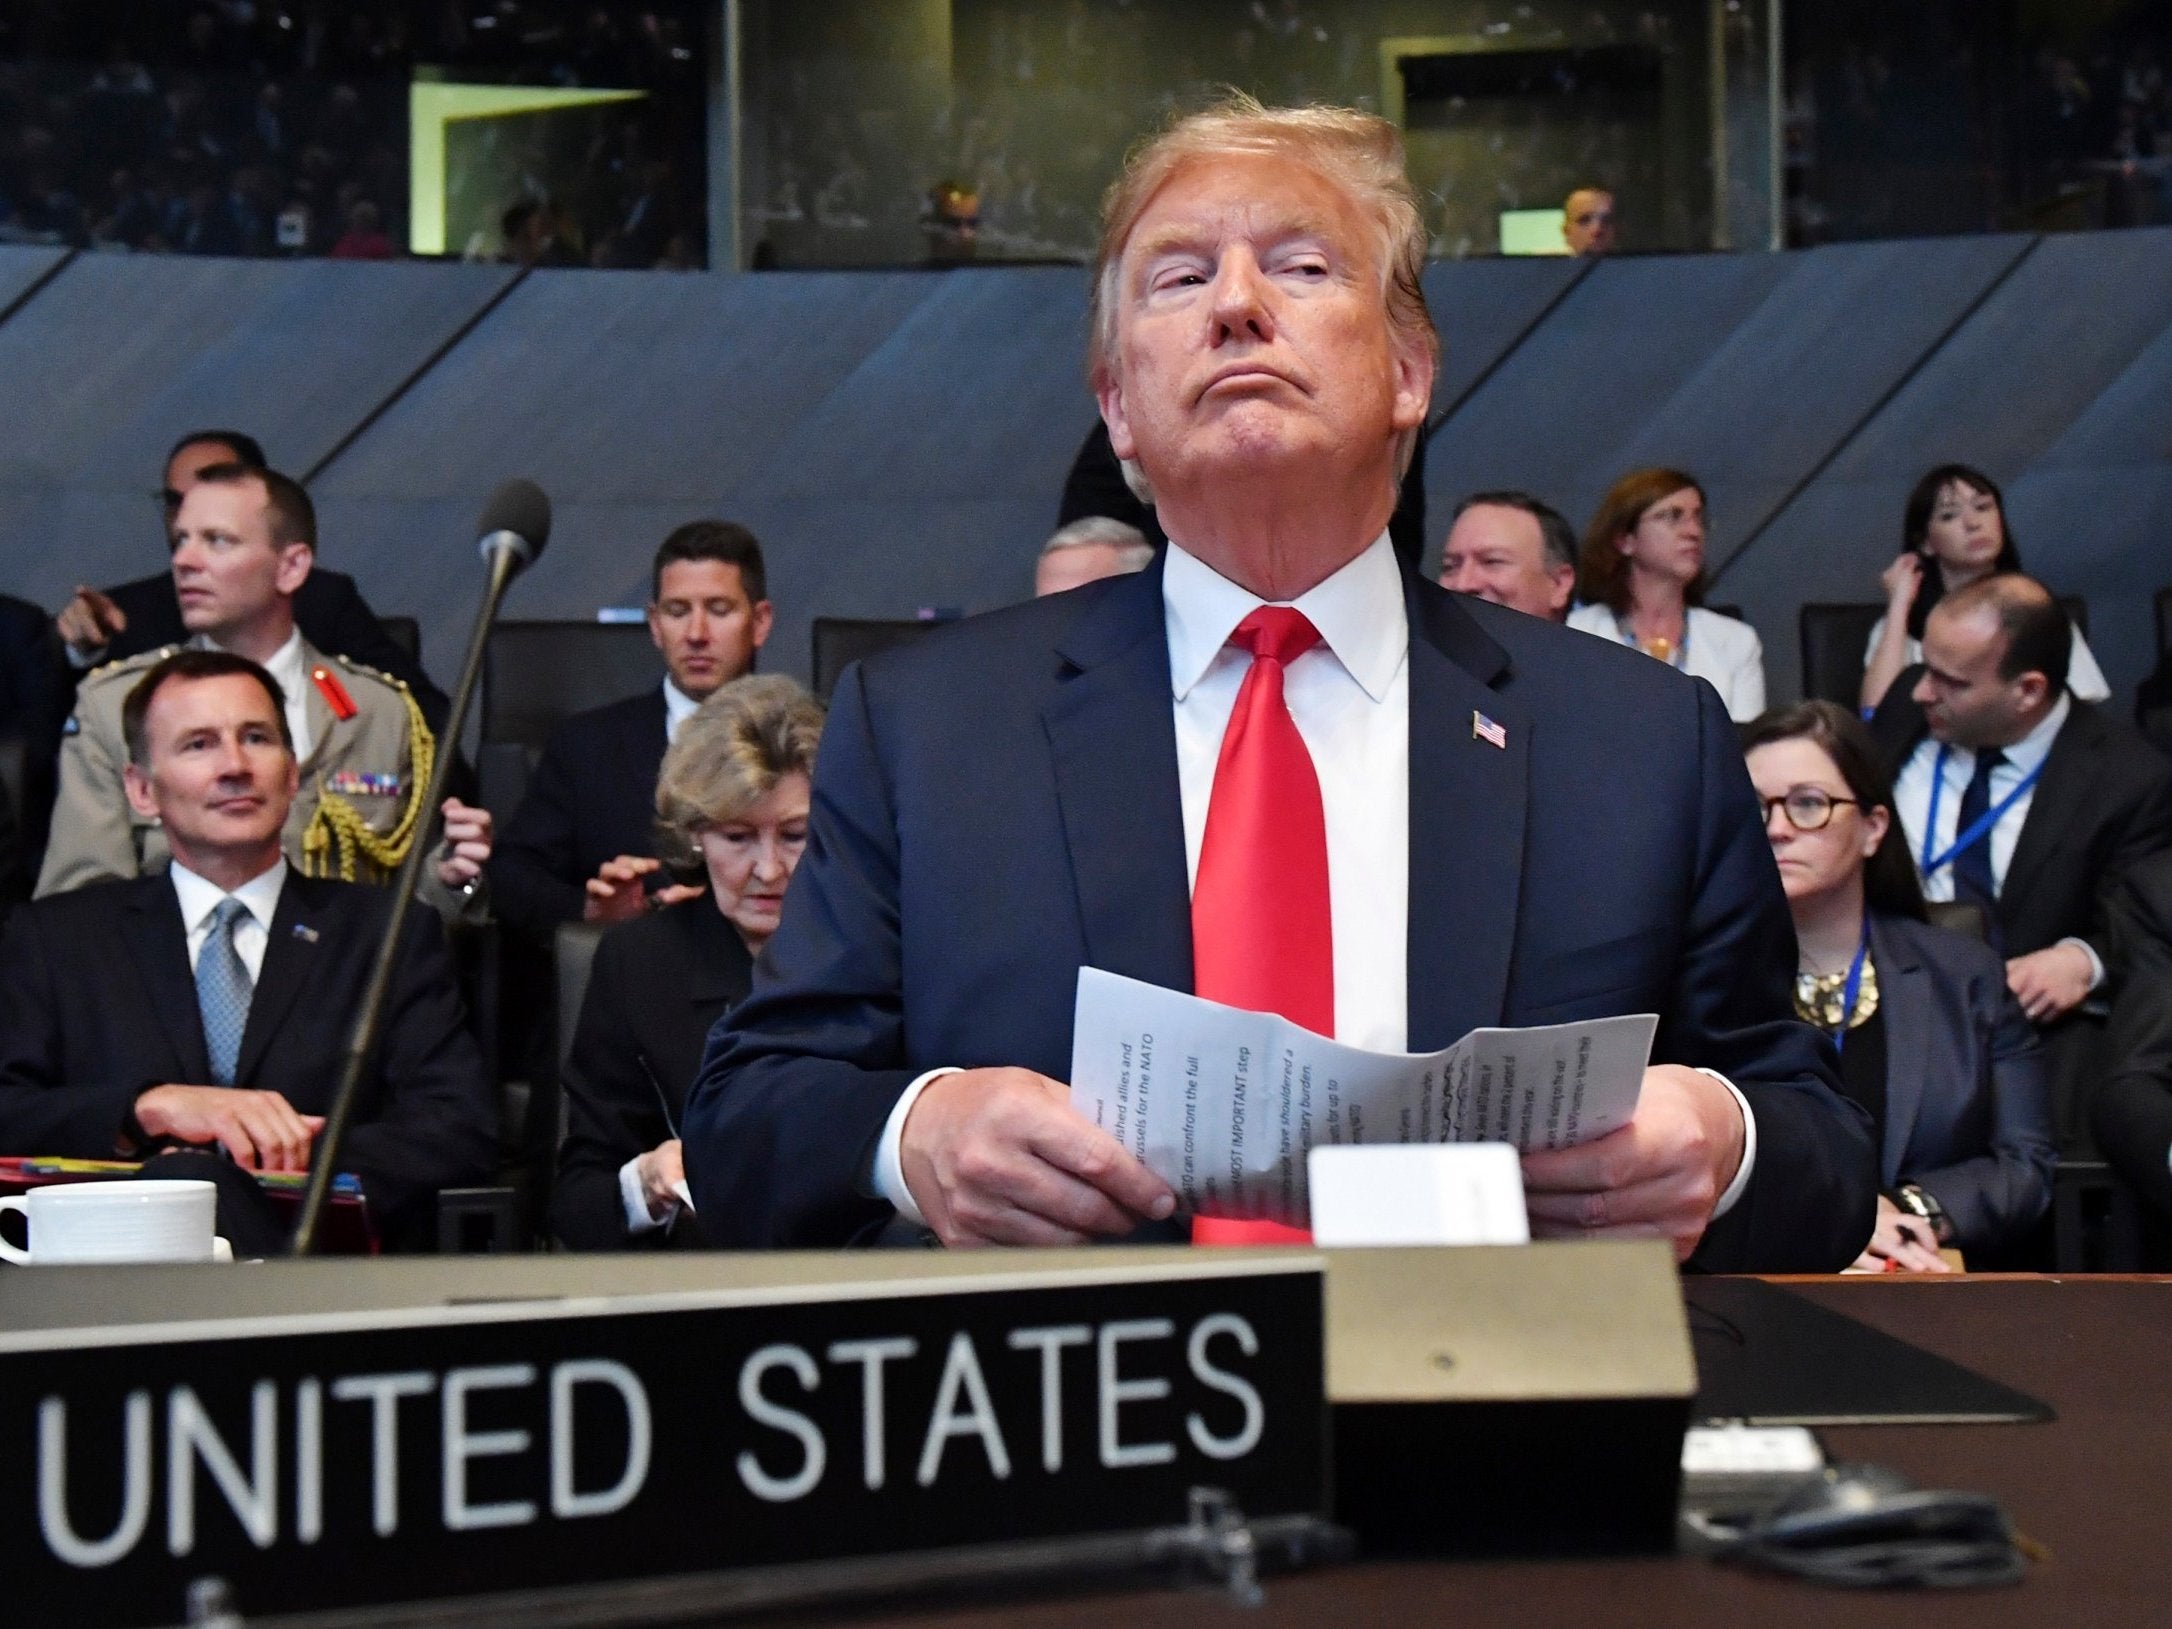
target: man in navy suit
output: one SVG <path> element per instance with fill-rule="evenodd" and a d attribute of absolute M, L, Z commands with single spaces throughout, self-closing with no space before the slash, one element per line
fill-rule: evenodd
<path fill-rule="evenodd" d="M 645 893 L 660 880 L 654 835 L 654 792 L 661 759 L 680 722 L 718 688 L 750 672 L 773 623 L 761 545 L 750 531 L 732 523 L 707 519 L 678 527 L 660 545 L 653 564 L 648 624 L 668 674 L 658 688 L 567 718 L 553 730 L 522 802 L 506 825 L 490 868 L 494 904 L 501 921 L 547 935 L 560 921 L 621 919 L 702 891 L 673 884 Z"/>
<path fill-rule="evenodd" d="M 1440 1049 L 1476 1025 L 1526 1025 L 1652 1010 L 1662 1017 L 1634 1122 L 1607 1137 L 1523 1160 L 1532 1221 L 1539 1234 L 1662 1236 L 1700 1267 L 1833 1270 L 1852 1260 L 1871 1231 L 1877 1171 L 1864 1120 L 1835 1091 L 1830 1049 L 1790 1014 L 1793 933 L 1733 733 L 1713 691 L 1635 653 L 1438 589 L 1398 564 L 1385 530 L 1426 407 L 1438 350 L 1418 280 L 1426 240 L 1391 126 L 1333 109 L 1265 110 L 1240 99 L 1182 122 L 1136 158 L 1109 197 L 1095 279 L 1092 376 L 1114 450 L 1149 482 L 1171 543 L 1155 568 L 959 624 L 849 672 L 837 690 L 816 773 L 809 846 L 750 996 L 714 1033 L 682 1128 L 695 1204 L 719 1243 L 808 1246 L 869 1239 L 902 1215 L 949 1243 L 1059 1243 L 1168 1230 L 1174 1195 L 1066 1100 L 1075 978 L 1085 965 L 1194 990 L 1226 923 L 1199 911 L 1228 766 L 1250 752 L 1231 722 L 1260 666 L 1279 667 L 1286 713 L 1247 711 L 1248 728 L 1297 734 L 1315 782 L 1331 943 L 1277 943 L 1273 958 L 1331 956 L 1333 1033 L 1374 1049 Z M 1265 610 L 1319 637 L 1296 652 L 1233 645 Z M 1296 794 L 1256 806 L 1258 844 L 1280 844 Z"/>

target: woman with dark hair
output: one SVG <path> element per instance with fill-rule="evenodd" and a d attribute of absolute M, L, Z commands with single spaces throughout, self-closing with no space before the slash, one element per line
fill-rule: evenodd
<path fill-rule="evenodd" d="M 1578 573 L 1579 606 L 1568 615 L 1569 626 L 1632 646 L 1712 684 L 1737 723 L 1757 717 L 1765 708 L 1761 641 L 1748 623 L 1703 608 L 1705 496 L 1695 477 L 1675 469 L 1637 470 L 1617 481 L 1603 500 L 1585 535 Z"/>
<path fill-rule="evenodd" d="M 1861 720 L 1831 702 L 1813 701 L 1767 713 L 1744 730 L 1745 752 L 1798 938 L 1797 1014 L 1831 1035 L 1840 1054 L 1843 1091 L 1869 1115 L 1882 1164 L 1875 1232 L 1857 1265 L 1875 1270 L 1945 1271 L 1940 1245 L 1995 1258 L 2019 1242 L 2047 1211 L 2055 1163 L 2046 1072 L 2033 1030 L 2009 990 L 2002 959 L 1979 939 L 1931 926 L 1876 750 Z"/>
<path fill-rule="evenodd" d="M 662 762 L 655 797 L 660 854 L 682 875 L 699 876 L 705 885 L 676 900 L 614 926 L 599 943 L 570 1052 L 566 1131 L 552 1204 L 553 1231 L 572 1249 L 614 1250 L 703 1243 L 696 1220 L 681 1214 L 688 1204 L 677 1126 L 710 1029 L 750 988 L 754 959 L 778 925 L 783 896 L 805 844 L 812 768 L 824 721 L 822 704 L 789 677 L 757 674 L 723 685 L 683 722 Z"/>
<path fill-rule="evenodd" d="M 1921 636 L 1928 613 L 1948 593 L 1992 574 L 2024 570 L 2007 521 L 2000 489 L 1987 474 L 1964 464 L 1943 464 L 1927 472 L 1912 489 L 1903 513 L 1904 550 L 1881 575 L 1887 610 L 1870 631 L 1859 701 L 1866 713 L 1877 708 L 1899 673 L 1922 660 Z M 2066 681 L 2077 699 L 2100 702 L 2110 696 L 2109 686 L 2080 632 L 2076 628 Z"/>

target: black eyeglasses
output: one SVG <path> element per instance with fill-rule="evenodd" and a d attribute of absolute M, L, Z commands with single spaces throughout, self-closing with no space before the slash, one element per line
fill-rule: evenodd
<path fill-rule="evenodd" d="M 1797 788 L 1782 796 L 1760 799 L 1762 818 L 1768 825 L 1774 807 L 1783 808 L 1790 824 L 1798 831 L 1808 832 L 1822 829 L 1829 823 L 1835 808 L 1842 805 L 1860 807 L 1859 800 L 1848 798 L 1836 798 L 1817 788 Z"/>

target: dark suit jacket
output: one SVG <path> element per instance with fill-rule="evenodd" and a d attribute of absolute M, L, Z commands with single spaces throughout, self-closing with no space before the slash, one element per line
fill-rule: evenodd
<path fill-rule="evenodd" d="M 1914 1182 L 1938 1199 L 1956 1228 L 1958 1248 L 1978 1251 L 2011 1243 L 2040 1220 L 2049 1204 L 2056 1162 L 2048 1074 L 2035 1032 L 2008 989 L 2003 960 L 1983 942 L 1907 918 L 1877 916 L 1870 925 L 1886 1032 L 1887 1085 L 1880 1175 L 1887 1189 Z"/>
<path fill-rule="evenodd" d="M 181 913 L 171 879 L 163 874 L 88 886 L 21 906 L 0 938 L 0 1148 L 12 1153 L 111 1159 L 134 1098 L 154 1085 L 207 1083 L 209 1070 Z M 380 1227 L 389 1236 L 410 1235 L 428 1221 L 437 1189 L 486 1181 L 495 1163 L 495 1112 L 475 1042 L 463 1026 L 455 979 L 436 914 L 417 910 L 408 917 L 379 1049 L 336 1164 L 360 1175 Z M 385 889 L 309 878 L 290 871 L 279 898 L 238 1059 L 237 1085 L 280 1092 L 302 1113 L 324 1113 L 336 1088 L 356 1003 L 367 978 L 391 897 Z"/>
<path fill-rule="evenodd" d="M 639 695 L 567 718 L 553 729 L 522 801 L 500 833 L 489 868 L 494 906 L 501 921 L 541 933 L 582 916 L 585 883 L 605 861 L 623 854 L 651 857 L 655 852 L 654 796 L 658 772 L 667 745 L 665 705 L 661 685 Z"/>
<path fill-rule="evenodd" d="M 809 844 L 749 997 L 713 1034 L 684 1126 L 693 1193 L 713 1238 L 739 1245 L 819 1245 L 865 1238 L 893 1215 L 871 1188 L 872 1158 L 886 1117 L 909 1080 L 935 1066 L 1016 1065 L 1067 1078 L 1077 969 L 1087 964 L 1187 992 L 1193 977 L 1189 895 L 1159 560 L 1143 572 L 965 621 L 849 670 L 835 694 L 816 771 Z M 1623 647 L 1456 595 L 1408 577 L 1411 836 L 1407 1039 L 1412 1050 L 1443 1049 L 1476 1025 L 1529 1025 L 1651 1010 L 1661 1015 L 1654 1061 L 1707 1065 L 1731 1077 L 1754 1107 L 1760 1144 L 1754 1176 L 1736 1207 L 1709 1229 L 1696 1259 L 1707 1267 L 1836 1269 L 1855 1257 L 1870 1232 L 1877 1172 L 1864 1117 L 1837 1094 L 1832 1049 L 1791 1014 L 1794 936 L 1733 729 L 1713 689 Z M 1506 727 L 1505 750 L 1476 737 L 1477 711 Z"/>
<path fill-rule="evenodd" d="M 2139 858 L 2172 845 L 2172 765 L 2129 728 L 2097 705 L 2076 701 L 2046 760 L 2000 891 L 1998 914 L 2007 956 L 2030 954 L 2072 935 L 2094 947 L 2115 987 L 2120 972 L 2105 932 L 2104 902 L 2124 871 Z M 1922 711 L 1910 694 L 1923 669 L 1914 666 L 1898 676 L 1870 724 L 1890 771 L 1896 774 L 1928 732 Z"/>
<path fill-rule="evenodd" d="M 56 789 L 56 760 L 63 727 L 73 704 L 73 678 L 62 652 L 52 616 L 38 606 L 12 596 L 0 595 L 0 731 L 21 739 L 23 778 L 20 797 L 7 799 L 9 816 L 4 855 L 0 855 L 0 895 L 10 900 L 26 897 L 34 880 Z"/>
<path fill-rule="evenodd" d="M 2094 1098 L 2092 1131 L 2105 1160 L 2161 1214 L 2172 1218 L 2172 1074 L 2172 852 L 2135 864 L 2109 904 L 2110 933 L 2124 969 L 2124 983 L 2113 1008 L 2107 1041 L 2108 1072 Z"/>
<path fill-rule="evenodd" d="M 736 930 L 707 894 L 613 928 L 599 943 L 575 1035 L 566 1085 L 568 1128 L 560 1153 L 552 1209 L 554 1232 L 573 1250 L 617 1250 L 703 1243 L 696 1219 L 682 1215 L 670 1230 L 631 1235 L 625 1225 L 618 1173 L 626 1161 L 676 1135 L 710 1028 L 749 991 L 753 960 Z"/>
<path fill-rule="evenodd" d="M 408 685 L 434 731 L 442 734 L 450 703 L 415 659 L 388 635 L 350 576 L 315 566 L 294 597 L 293 612 L 304 639 L 320 651 L 344 656 L 397 678 Z M 103 659 L 110 662 L 189 639 L 170 573 L 162 573 L 105 589 L 128 619 L 128 626 L 111 640 Z"/>

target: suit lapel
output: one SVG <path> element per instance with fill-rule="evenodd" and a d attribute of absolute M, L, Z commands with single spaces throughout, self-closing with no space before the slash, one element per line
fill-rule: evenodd
<path fill-rule="evenodd" d="M 1072 669 L 1043 709 L 1061 819 L 1090 965 L 1184 992 L 1193 986 L 1189 888 L 1159 556 L 1151 567 L 1106 589 L 1064 634 L 1058 652 Z"/>
<path fill-rule="evenodd" d="M 1412 578 L 1405 583 L 1410 625 L 1410 843 L 1407 989 L 1409 1050 L 1430 1052 L 1451 1044 L 1471 1028 L 1502 1023 L 1516 929 L 1524 844 L 1531 727 L 1529 717 L 1513 700 L 1491 688 L 1508 670 L 1508 656 L 1450 596 Z M 1506 745 L 1496 746 L 1478 734 L 1480 719 L 1504 729 Z"/>
<path fill-rule="evenodd" d="M 139 880 L 123 917 L 127 947 L 147 993 L 151 1010 L 181 1063 L 183 1084 L 209 1084 L 210 1071 L 192 969 L 188 958 L 186 931 L 170 876 L 162 873 Z"/>
<path fill-rule="evenodd" d="M 273 1037 L 278 1033 L 323 950 L 321 928 L 306 879 L 290 869 L 268 931 L 265 954 L 252 996 L 234 1076 L 238 1085 L 251 1084 Z"/>
<path fill-rule="evenodd" d="M 2055 739 L 2030 801 L 2030 806 L 2000 889 L 1999 913 L 2005 924 L 2015 923 L 2020 908 L 2061 839 L 2087 830 L 2086 807 L 2101 745 L 2101 722 L 2077 701 Z"/>
<path fill-rule="evenodd" d="M 1933 1015 L 1929 977 L 1919 958 L 1902 945 L 1873 916 L 1871 933 L 1887 1052 L 1885 1121 L 1882 1134 L 1881 1169 L 1884 1181 L 1896 1180 L 1920 1110 Z"/>

